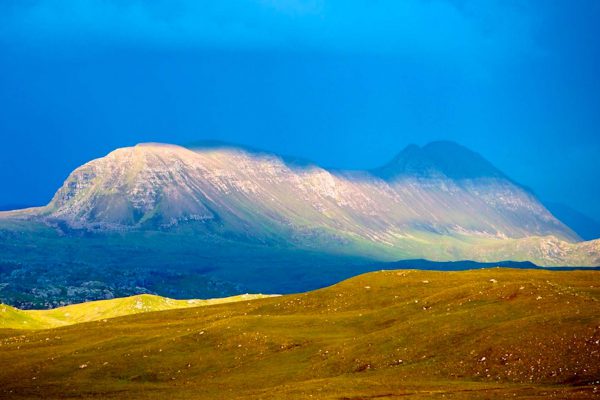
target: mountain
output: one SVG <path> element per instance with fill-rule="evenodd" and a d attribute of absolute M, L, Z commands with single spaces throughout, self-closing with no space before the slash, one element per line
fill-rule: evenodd
<path fill-rule="evenodd" d="M 544 202 L 544 204 L 550 212 L 567 225 L 582 238 L 585 240 L 594 240 L 600 238 L 600 222 L 564 204 L 553 202 Z"/>
<path fill-rule="evenodd" d="M 421 147 L 414 145 L 409 145 L 389 163 L 372 171 L 374 174 L 390 181 L 396 180 L 405 177 L 435 178 L 457 180 L 470 180 L 482 178 L 492 178 L 504 180 L 509 180 L 506 176 L 480 155 L 454 142 L 446 141 L 436 141 Z"/>
<path fill-rule="evenodd" d="M 479 156 L 457 145 L 442 142 L 430 144 L 422 149 L 410 146 L 391 162 L 374 173 L 341 171 L 331 172 L 313 165 L 302 167 L 289 166 L 278 157 L 229 148 L 191 150 L 173 145 L 146 144 L 117 150 L 105 157 L 86 164 L 73 172 L 58 191 L 48 206 L 34 210 L 28 215 L 50 222 L 62 222 L 74 229 L 96 229 L 163 228 L 193 221 L 206 230 L 253 238 L 268 236 L 293 240 L 303 235 L 328 234 L 348 240 L 359 240 L 392 247 L 398 239 L 412 232 L 442 235 L 488 238 L 521 238 L 533 236 L 552 236 L 569 241 L 578 240 L 577 235 L 551 215 L 535 197 L 509 180 Z"/>
<path fill-rule="evenodd" d="M 519 398 L 597 399 L 597 382 L 600 371 L 599 292 L 597 271 L 557 272 L 496 268 L 476 271 L 440 272 L 406 270 L 384 271 L 362 275 L 321 290 L 273 298 L 139 314 L 47 330 L 27 331 L 0 330 L 0 363 L 9 368 L 0 368 L 0 398 L 154 399 L 384 399 L 399 398 L 422 399 L 438 398 L 461 399 Z"/>
<path fill-rule="evenodd" d="M 162 144 L 144 144 L 116 150 L 73 171 L 47 206 L 0 213 L 0 300 L 23 308 L 56 307 L 68 302 L 150 293 L 173 297 L 221 297 L 243 292 L 296 292 L 321 287 L 357 273 L 369 271 L 378 263 L 407 259 L 426 259 L 436 261 L 472 260 L 477 262 L 526 261 L 545 266 L 600 266 L 600 241 L 580 242 L 579 236 L 557 219 L 528 190 L 516 184 L 476 153 L 451 142 L 436 142 L 423 147 L 409 146 L 389 163 L 373 171 L 330 171 L 308 162 L 294 162 L 269 153 L 222 144 L 185 147 Z"/>

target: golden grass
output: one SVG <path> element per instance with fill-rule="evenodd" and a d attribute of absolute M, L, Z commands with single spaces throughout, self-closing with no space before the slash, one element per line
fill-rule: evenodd
<path fill-rule="evenodd" d="M 600 366 L 600 274 L 595 271 L 550 272 L 533 270 L 490 269 L 464 272 L 384 271 L 362 275 L 321 290 L 301 294 L 209 306 L 139 314 L 47 330 L 31 331 L 4 331 L 0 337 L 0 397 L 20 398 L 229 399 L 305 398 L 326 399 L 446 398 L 457 399 L 525 398 L 587 399 L 599 396 Z"/>
<path fill-rule="evenodd" d="M 148 294 L 142 294 L 129 297 L 105 300 L 93 301 L 45 310 L 20 310 L 0 303 L 0 328 L 17 329 L 46 329 L 86 322 L 94 321 L 141 313 L 221 304 L 239 301 L 245 301 L 269 297 L 274 295 L 252 294 L 246 294 L 222 298 L 179 300 Z"/>

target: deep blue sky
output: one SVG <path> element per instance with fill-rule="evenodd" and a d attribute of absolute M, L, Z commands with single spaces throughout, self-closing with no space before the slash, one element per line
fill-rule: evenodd
<path fill-rule="evenodd" d="M 153 1 L 131 0 L 1 0 L 0 9 L 0 204 L 45 204 L 72 169 L 115 148 L 150 141 L 185 143 L 208 138 L 236 142 L 313 160 L 327 167 L 370 168 L 385 163 L 409 143 L 423 144 L 436 139 L 455 140 L 481 153 L 514 179 L 532 188 L 543 199 L 563 202 L 600 220 L 600 6 L 600 1 L 381 0 L 377 1 L 225 0 L 205 1 L 185 0 Z"/>

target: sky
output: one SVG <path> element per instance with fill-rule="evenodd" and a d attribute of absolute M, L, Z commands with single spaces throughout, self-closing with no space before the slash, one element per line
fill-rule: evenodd
<path fill-rule="evenodd" d="M 494 0 L 278 0 L 1 0 L 0 9 L 0 204 L 45 205 L 73 169 L 116 148 L 147 141 L 183 144 L 211 138 L 309 159 L 325 167 L 356 169 L 381 166 L 410 143 L 422 145 L 434 140 L 453 140 L 478 152 L 515 180 L 532 189 L 541 199 L 565 204 L 600 220 L 600 40 L 600 2 L 593 0 L 564 1 Z"/>

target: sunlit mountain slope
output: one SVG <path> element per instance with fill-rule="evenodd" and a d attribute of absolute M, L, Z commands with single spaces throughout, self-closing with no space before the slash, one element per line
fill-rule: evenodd
<path fill-rule="evenodd" d="M 597 243 L 582 252 L 571 242 L 579 240 L 577 235 L 550 214 L 532 194 L 507 178 L 479 155 L 451 142 L 436 142 L 421 148 L 410 146 L 384 167 L 373 171 L 329 171 L 311 164 L 300 166 L 288 163 L 276 156 L 224 146 L 199 149 L 189 149 L 173 145 L 147 144 L 116 150 L 105 157 L 89 162 L 72 173 L 47 207 L 2 214 L 4 219 L 27 218 L 66 228 L 93 231 L 112 231 L 172 229 L 183 224 L 194 226 L 196 234 L 263 243 L 281 243 L 390 260 L 405 258 L 493 260 L 498 255 L 506 253 L 507 259 L 524 259 L 547 265 L 592 265 L 598 260 Z M 543 249 L 555 241 L 564 251 L 558 254 Z M 497 255 L 496 248 L 507 249 L 506 243 L 514 247 Z"/>

